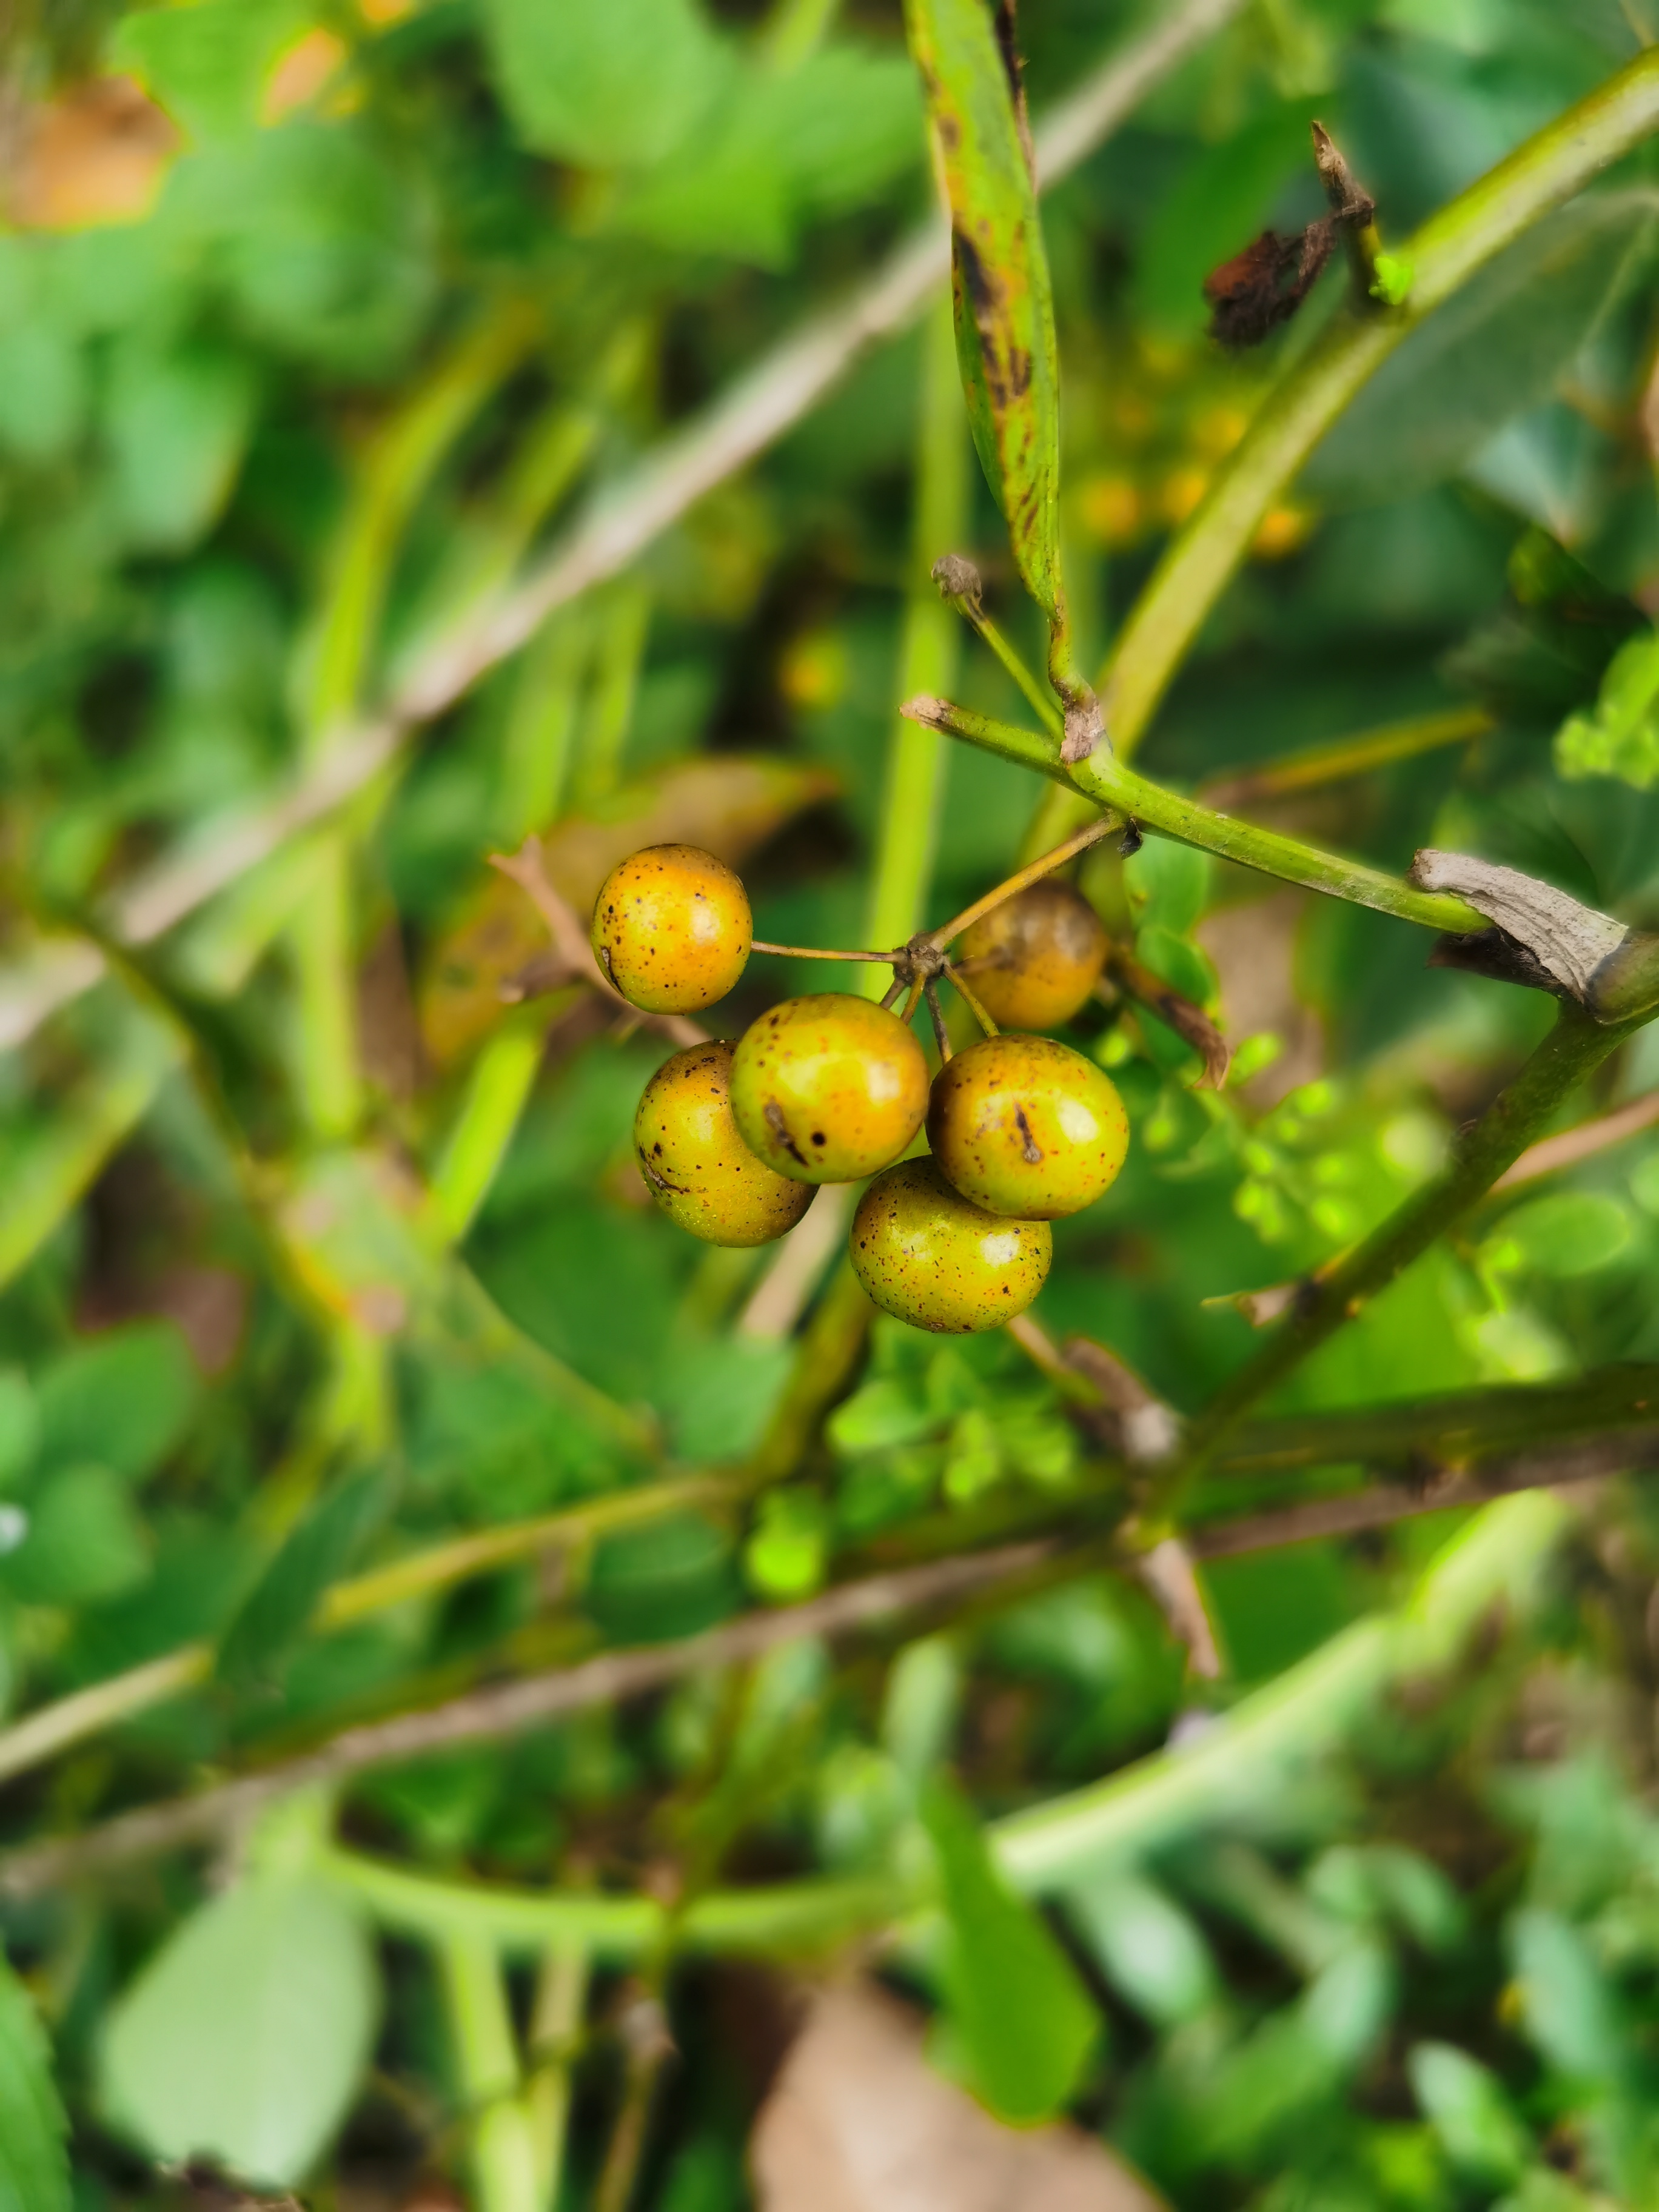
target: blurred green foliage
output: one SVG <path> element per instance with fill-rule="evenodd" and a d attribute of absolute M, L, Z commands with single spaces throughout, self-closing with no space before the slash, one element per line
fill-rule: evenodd
<path fill-rule="evenodd" d="M 1062 1376 L 1002 1336 L 944 1341 L 867 1316 L 821 1256 L 792 1293 L 767 1255 L 693 1248 L 650 1208 L 629 1149 L 632 1109 L 665 1040 L 613 1020 L 591 990 L 541 992 L 545 933 L 487 856 L 542 832 L 555 888 L 577 909 L 636 844 L 673 836 L 744 865 L 760 934 L 787 945 L 862 942 L 911 600 L 916 459 L 930 434 L 966 454 L 969 423 L 922 419 L 924 340 L 870 349 L 755 463 L 676 511 L 621 574 L 606 574 L 463 688 L 325 819 L 282 827 L 166 927 L 127 927 L 143 888 L 229 846 L 303 772 L 338 767 L 355 717 L 407 685 L 489 597 L 929 213 L 917 76 L 887 0 L 88 0 L 21 15 L 0 85 L 0 1716 L 69 1715 L 64 1735 L 27 1758 L 0 1731 L 0 1836 L 19 1848 L 501 1680 L 716 1627 L 835 1582 L 1057 1528 L 1076 1553 L 1035 1594 L 696 1669 L 651 1699 L 600 1700 L 506 1739 L 430 1751 L 268 1815 L 233 1881 L 174 1853 L 25 1895 L 5 1891 L 0 1927 L 0 2212 L 162 2204 L 191 2185 L 162 2165 L 203 2154 L 260 2186 L 407 2203 L 423 2173 L 458 2180 L 481 2212 L 612 2211 L 626 2014 L 660 1997 L 680 2045 L 655 2103 L 634 2203 L 733 2212 L 775 2025 L 751 1962 L 820 1962 L 850 1929 L 929 1901 L 890 1971 L 935 2013 L 935 2057 L 1022 2124 L 1069 2109 L 1184 2209 L 1567 2212 L 1659 2200 L 1659 1832 L 1651 1808 L 1658 1519 L 1637 1480 L 1612 1485 L 1489 1634 L 1376 1705 L 1349 1712 L 1337 1755 L 1197 1804 L 1154 1847 L 1091 1860 L 1033 1904 L 999 1858 L 997 1821 L 1157 1754 L 1223 1741 L 1302 1668 L 1339 1704 L 1352 1625 L 1408 1605 L 1462 1510 L 1218 1559 L 1198 1570 L 1224 1670 L 1206 1681 L 1142 1583 L 1102 1565 L 1098 1510 L 1124 1480 L 1123 1458 Z M 1383 367 L 1264 522 L 1162 711 L 1144 765 L 1179 788 L 1474 699 L 1491 726 L 1447 745 L 1272 801 L 1261 818 L 1399 873 L 1416 846 L 1477 852 L 1659 929 L 1653 149 L 1644 146 L 1487 266 Z M 1152 88 L 1126 122 L 1042 201 L 1062 368 L 1061 544 L 1079 663 L 1091 670 L 1277 375 L 1336 308 L 1339 265 L 1300 319 L 1256 353 L 1224 354 L 1203 335 L 1205 275 L 1267 224 L 1293 233 L 1321 210 L 1305 150 L 1316 113 L 1397 238 L 1601 80 L 1649 34 L 1617 0 L 1253 0 Z M 1538 994 L 1426 963 L 1410 928 L 1152 839 L 1096 848 L 1079 878 L 1115 935 L 1224 1025 L 1234 1075 L 1219 1094 L 1173 1030 L 1127 1000 L 1091 1005 L 1070 1038 L 1113 1073 L 1133 1125 L 1129 1164 L 1088 1213 L 1057 1225 L 1048 1337 L 1105 1345 L 1177 1414 L 1196 1412 L 1255 1342 L 1240 1297 L 1320 1269 L 1437 1170 L 1544 1029 Z M 1284 1415 L 1659 1361 L 1659 1155 L 1651 1127 L 1559 1172 L 1505 1188 L 1291 1378 Z M 1037 793 L 1019 769 L 963 748 L 948 759 L 927 913 L 935 921 L 1014 866 Z M 1067 0 L 1030 8 L 1027 86 L 1042 115 L 1158 12 Z M 1046 648 L 976 477 L 965 544 L 1027 658 Z M 509 1974 L 464 1916 L 471 1878 L 569 1905 L 506 1945 Z M 398 1601 L 375 1578 L 569 1512 L 557 1542 L 486 1553 Z M 1659 1088 L 1659 1027 L 1625 1045 L 1577 1113 Z M 809 1935 L 762 1925 L 768 1888 L 862 1884 Z M 398 1909 L 330 1860 L 331 1834 L 421 1880 Z M 804 961 L 753 965 L 723 1032 L 786 992 L 821 987 Z M 964 650 L 959 696 L 1018 720 L 1018 691 L 988 654 Z M 726 1936 L 678 1952 L 663 1899 L 730 1914 Z M 670 1513 L 604 1518 L 652 1480 L 710 1479 Z M 1364 1471 L 1345 1462 L 1244 1502 L 1346 1495 Z M 1200 1501 L 1220 1519 L 1244 1487 L 1217 1474 Z"/>

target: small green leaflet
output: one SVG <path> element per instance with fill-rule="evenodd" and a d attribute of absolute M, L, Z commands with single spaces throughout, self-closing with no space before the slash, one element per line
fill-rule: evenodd
<path fill-rule="evenodd" d="M 957 1791 L 936 1782 L 923 1791 L 921 1813 L 937 1856 L 941 1895 L 951 1932 L 944 1977 L 947 2008 L 970 2062 L 977 2094 L 1000 2118 L 1014 2124 L 1035 2124 L 1060 2112 L 1076 2092 L 1101 2034 L 1101 2017 L 1065 1952 L 1037 1911 L 1011 1890 L 996 1868 L 972 1812 Z"/>
<path fill-rule="evenodd" d="M 0 2212 L 69 2212 L 70 2196 L 69 2171 L 64 2145 L 65 2123 L 52 2080 L 48 2043 L 27 1995 L 0 1953 Z"/>
<path fill-rule="evenodd" d="M 1064 604 L 1058 533 L 1059 426 L 1057 353 L 1050 286 L 1013 52 L 1012 5 L 1002 0 L 994 24 L 983 0 L 905 0 L 910 46 L 923 81 L 952 231 L 953 295 L 958 354 L 975 441 L 987 477 L 1006 514 L 1018 573 L 1052 626 L 1064 626 Z"/>

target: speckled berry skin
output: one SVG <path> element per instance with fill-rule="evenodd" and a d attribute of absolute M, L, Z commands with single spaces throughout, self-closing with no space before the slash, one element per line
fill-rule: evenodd
<path fill-rule="evenodd" d="M 896 1159 L 914 1136 L 927 1108 L 928 1082 L 926 1060 L 915 1036 L 894 1014 L 868 1000 L 827 992 L 785 1000 L 752 1023 L 737 1047 L 732 1077 L 732 1104 L 743 1137 L 758 1157 L 781 1174 L 811 1184 L 860 1180 Z"/>
<path fill-rule="evenodd" d="M 933 1159 L 924 1158 L 900 1163 L 876 1177 L 862 1196 L 854 1215 L 848 1244 L 854 1268 L 871 1299 L 884 1311 L 917 1328 L 938 1333 L 978 1333 L 997 1328 L 1030 1306 L 1047 1277 L 1052 1259 L 1053 1232 L 1046 1220 L 1012 1220 L 992 1214 L 968 1201 L 945 1180 Z"/>
<path fill-rule="evenodd" d="M 647 1084 L 635 1116 L 634 1143 L 641 1170 L 658 1206 L 676 1224 L 709 1243 L 731 1247 L 750 1247 L 773 1241 L 799 1222 L 816 1195 L 811 1188 L 775 1173 L 744 1144 L 730 1105 L 730 1080 L 733 1046 L 718 1040 L 682 1050 L 665 1061 Z"/>
<path fill-rule="evenodd" d="M 1115 1179 L 1127 1154 L 1129 1127 L 1121 1098 L 1108 1077 L 1081 1054 L 1053 1039 L 1005 1033 L 976 1043 L 947 1062 L 934 1081 L 928 1116 L 929 1143 L 943 1173 L 964 1196 L 996 1215 L 1047 1220 L 1074 1213 L 1095 1201 Z"/>
<path fill-rule="evenodd" d="M 672 843 L 645 848 L 618 864 L 605 880 L 596 900 L 591 931 L 591 945 L 600 969 L 629 1004 L 650 1012 L 693 1012 L 726 997 L 744 971 L 753 936 L 750 907 L 740 878 L 714 855 L 696 847 Z"/>
<path fill-rule="evenodd" d="M 1079 1012 L 1099 981 L 1108 945 L 1107 933 L 1091 904 L 1074 889 L 1054 878 L 1043 878 L 1007 899 L 963 933 L 952 956 L 957 965 L 969 964 L 968 981 L 975 994 L 997 1024 L 1024 1032 L 1060 1027 Z"/>

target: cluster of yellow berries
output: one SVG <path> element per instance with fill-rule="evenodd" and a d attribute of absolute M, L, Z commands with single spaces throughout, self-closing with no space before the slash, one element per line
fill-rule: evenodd
<path fill-rule="evenodd" d="M 1096 987 L 1107 944 L 1094 910 L 1068 885 L 1042 878 L 1014 893 L 963 932 L 957 957 L 991 1033 L 945 1061 L 931 1082 L 924 1054 L 907 1023 L 884 1004 L 834 991 L 788 999 L 761 1015 L 736 1042 L 712 1040 L 676 1053 L 649 1081 L 634 1128 L 638 1163 L 659 1206 L 682 1228 L 715 1245 L 756 1246 L 781 1236 L 802 1218 L 819 1184 L 870 1181 L 855 1212 L 849 1245 L 854 1269 L 877 1305 L 921 1328 L 958 1333 L 995 1328 L 1030 1304 L 1053 1257 L 1050 1221 L 1089 1206 L 1115 1179 L 1127 1149 L 1127 1121 L 1115 1088 L 1089 1060 L 1054 1039 L 1026 1033 L 1070 1019 Z M 696 847 L 653 846 L 621 862 L 599 890 L 591 931 L 596 960 L 616 989 L 638 1009 L 656 1013 L 691 1013 L 722 1000 L 742 976 L 754 943 L 750 905 L 742 881 L 721 860 Z M 902 1158 L 926 1121 L 929 1155 Z"/>

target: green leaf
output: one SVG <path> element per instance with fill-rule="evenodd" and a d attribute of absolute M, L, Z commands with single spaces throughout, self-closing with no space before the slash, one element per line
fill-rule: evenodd
<path fill-rule="evenodd" d="M 378 1978 L 373 1949 L 355 1913 L 335 1893 L 313 1880 L 252 1881 L 205 1905 L 172 1936 L 115 2005 L 100 2054 L 100 2093 L 111 2119 L 155 2157 L 176 2161 L 207 2154 L 252 2182 L 290 2188 L 302 2180 L 344 2118 L 371 2048 L 379 2008 Z"/>
<path fill-rule="evenodd" d="M 781 1603 L 805 1597 L 821 1585 L 824 1575 L 829 1531 L 824 1504 L 816 1491 L 800 1485 L 768 1492 L 760 1502 L 756 1526 L 744 1548 L 744 1565 L 751 1583 L 766 1597 Z"/>
<path fill-rule="evenodd" d="M 1538 2051 L 1559 2072 L 1583 2081 L 1607 2085 L 1617 2082 L 1624 2065 L 1625 2034 L 1616 2000 L 1580 1929 L 1558 1914 L 1528 1909 L 1516 1915 L 1510 1925 L 1510 1945 L 1528 2034 Z"/>
<path fill-rule="evenodd" d="M 82 351 L 72 337 L 41 316 L 0 332 L 0 444 L 21 460 L 40 463 L 53 461 L 67 453 L 79 438 L 88 412 L 88 385 Z"/>
<path fill-rule="evenodd" d="M 693 0 L 603 0 L 603 4 L 545 4 L 545 0 L 484 0 L 484 25 L 495 83 L 517 131 L 533 149 L 600 169 L 652 163 L 672 152 L 714 100 L 732 60 Z"/>
<path fill-rule="evenodd" d="M 919 109 L 914 72 L 901 60 L 842 45 L 819 52 L 784 78 L 757 67 L 744 68 L 708 121 L 672 158 L 652 170 L 622 196 L 610 218 L 611 226 L 680 250 L 720 252 L 771 267 L 786 264 L 807 221 L 863 205 L 917 159 L 920 149 Z"/>
<path fill-rule="evenodd" d="M 146 337 L 120 347 L 116 353 L 106 404 L 105 427 L 114 470 L 116 502 L 122 529 L 134 546 L 174 552 L 192 544 L 216 519 L 229 496 L 252 425 L 256 394 L 255 372 L 245 356 L 202 343 L 157 346 Z"/>
<path fill-rule="evenodd" d="M 1498 2077 L 1459 2048 L 1444 2043 L 1426 2042 L 1415 2045 L 1407 2056 L 1407 2070 L 1414 2097 L 1433 2127 L 1452 2165 L 1470 2181 L 1490 2187 L 1514 2186 L 1529 2160 L 1531 2147 L 1527 2132 L 1511 2107 Z"/>
<path fill-rule="evenodd" d="M 356 125 L 301 119 L 212 148 L 177 165 L 167 199 L 179 251 L 199 254 L 221 276 L 245 331 L 258 346 L 346 375 L 375 377 L 398 363 L 416 340 L 434 295 L 428 197 L 420 175 L 394 165 L 383 142 Z"/>
<path fill-rule="evenodd" d="M 38 1387 L 42 1457 L 48 1462 L 94 1461 L 134 1483 L 146 1479 L 177 1448 L 196 1412 L 201 1386 L 181 1332 L 171 1322 L 146 1322 L 114 1329 L 85 1341 L 47 1369 Z"/>
<path fill-rule="evenodd" d="M 1659 1218 L 1659 1150 L 1641 1162 L 1630 1176 L 1630 1188 L 1636 1203 L 1648 1214 Z"/>
<path fill-rule="evenodd" d="M 132 74 L 192 138 L 206 139 L 247 129 L 255 123 L 267 76 L 282 50 L 316 17 L 311 0 L 198 0 L 198 4 L 149 9 L 126 15 L 115 27 L 111 51 L 114 65 Z"/>
<path fill-rule="evenodd" d="M 947 2007 L 971 2065 L 978 2094 L 994 2112 L 1012 2124 L 1031 2124 L 1050 2118 L 1066 2105 L 1082 2081 L 1103 2029 L 1099 2014 L 1066 1953 L 1035 1908 L 1012 1891 L 995 1866 L 970 1809 L 954 1790 L 935 1781 L 924 1792 L 921 1812 L 937 1855 L 942 1902 L 951 1927 L 943 1977 Z"/>
<path fill-rule="evenodd" d="M 1318 447 L 1303 477 L 1307 488 L 1320 497 L 1358 502 L 1395 500 L 1456 473 L 1506 422 L 1542 401 L 1594 330 L 1652 210 L 1647 194 L 1586 198 L 1539 224 L 1429 318 L 1379 369 Z"/>
<path fill-rule="evenodd" d="M 0 2212 L 70 2212 L 71 2199 L 70 2169 L 64 2147 L 66 2123 L 53 2081 L 49 2045 L 27 1994 L 0 1951 Z"/>
<path fill-rule="evenodd" d="M 110 1598 L 143 1580 L 149 1563 L 144 1533 L 134 1510 L 127 1486 L 106 1468 L 88 1465 L 52 1471 L 29 1510 L 22 1541 L 0 1564 L 0 1583 L 25 1602 L 73 1606 Z"/>
<path fill-rule="evenodd" d="M 914 1441 L 928 1434 L 939 1425 L 940 1415 L 905 1382 L 895 1377 L 880 1377 L 864 1385 L 835 1410 L 826 1425 L 826 1437 L 838 1456 L 850 1457 Z"/>
<path fill-rule="evenodd" d="M 708 1519 L 692 1514 L 676 1514 L 604 1537 L 595 1547 L 586 1594 L 587 1608 L 609 1637 L 618 1642 L 655 1642 L 694 1633 L 731 1613 L 738 1599 L 730 1534 Z"/>
<path fill-rule="evenodd" d="M 1659 631 L 1633 637 L 1620 648 L 1605 672 L 1594 712 L 1571 716 L 1555 737 L 1553 750 L 1555 765 L 1565 779 L 1577 780 L 1596 775 L 1617 778 L 1641 791 L 1659 784 Z"/>
<path fill-rule="evenodd" d="M 1167 2029 L 1211 2009 L 1221 1993 L 1221 1983 L 1210 1948 L 1198 1923 L 1159 1887 L 1137 1876 L 1126 1875 L 1080 1886 L 1068 1894 L 1068 1906 L 1114 1984 L 1126 1999 L 1157 2026 Z"/>
<path fill-rule="evenodd" d="M 1188 933 L 1205 909 L 1213 865 L 1208 854 L 1165 838 L 1149 836 L 1123 866 L 1123 882 L 1131 913 L 1140 928 L 1159 927 L 1179 938 Z"/>
<path fill-rule="evenodd" d="M 13 1486 L 32 1467 L 40 1449 L 41 1423 L 39 1406 L 26 1376 L 19 1369 L 0 1369 L 0 1491 Z"/>
<path fill-rule="evenodd" d="M 1058 525 L 1059 451 L 1058 365 L 1049 275 L 1024 125 L 1023 98 L 1013 87 L 985 0 L 905 0 L 911 50 L 921 74 L 952 229 L 952 287 L 958 354 L 975 441 L 988 482 L 1007 521 L 1014 557 L 1024 583 L 1053 625 L 1064 618 Z"/>
<path fill-rule="evenodd" d="M 222 1679 L 238 1686 L 270 1679 L 280 1659 L 307 1626 L 325 1589 L 349 1566 L 386 1504 L 386 1486 L 380 1476 L 365 1473 L 345 1481 L 291 1532 L 232 1620 L 219 1650 L 216 1671 Z"/>
<path fill-rule="evenodd" d="M 1562 1192 L 1533 1200 L 1508 1213 L 1485 1248 L 1501 1259 L 1556 1279 L 1571 1279 L 1593 1273 L 1616 1259 L 1630 1242 L 1632 1231 L 1628 1213 L 1616 1200 L 1601 1194 Z"/>

